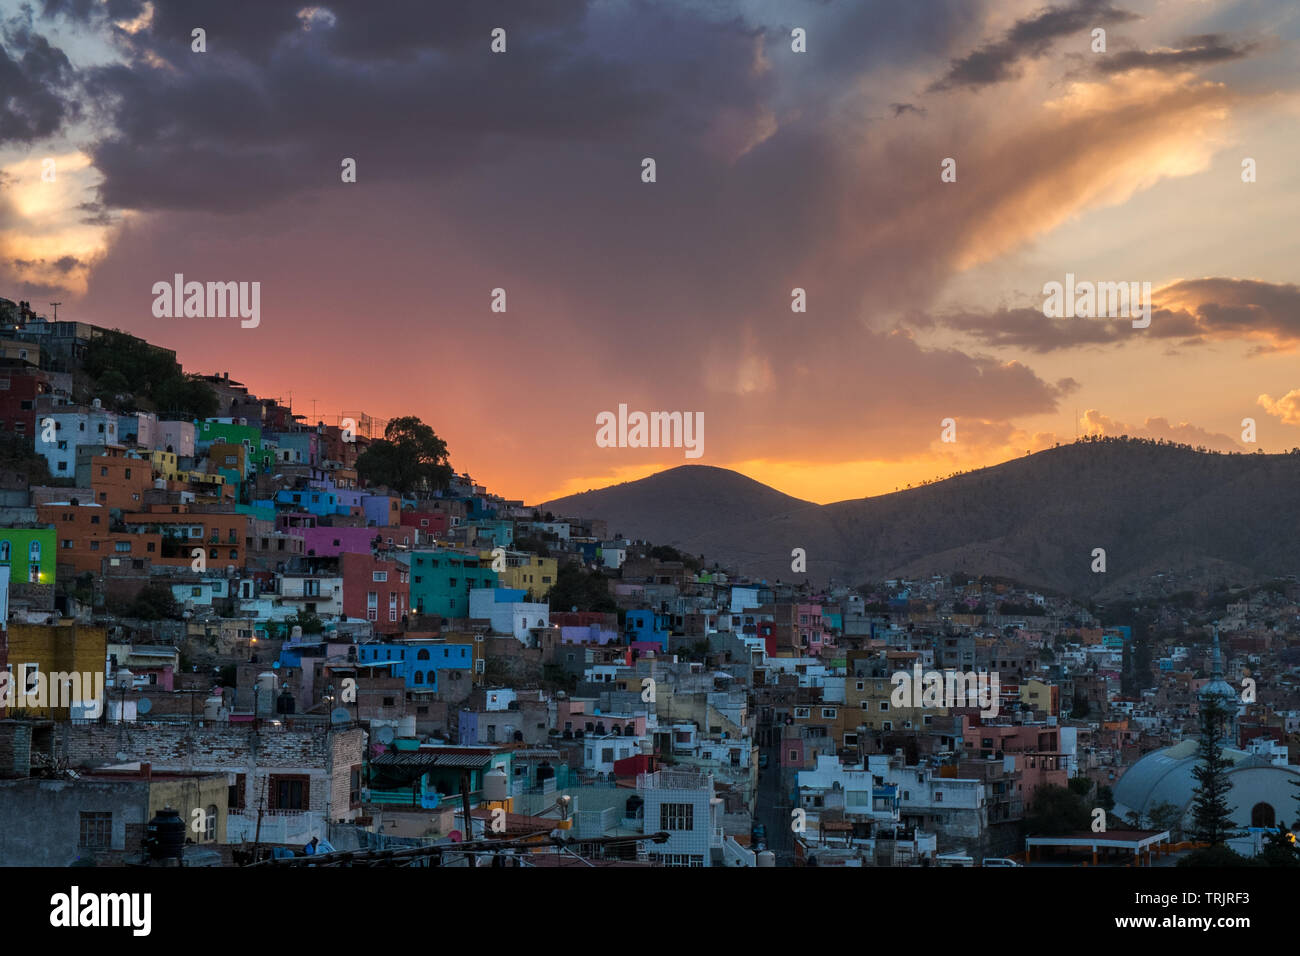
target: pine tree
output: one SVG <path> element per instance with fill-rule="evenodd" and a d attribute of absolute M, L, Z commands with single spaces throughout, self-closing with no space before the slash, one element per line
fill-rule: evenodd
<path fill-rule="evenodd" d="M 1233 809 L 1228 806 L 1227 797 L 1231 786 L 1226 776 L 1231 763 L 1225 758 L 1220 741 L 1227 713 L 1217 700 L 1211 698 L 1202 704 L 1202 729 L 1198 750 L 1199 765 L 1192 772 L 1199 785 L 1194 789 L 1192 832 L 1196 841 L 1218 846 L 1238 835 L 1230 820 Z"/>

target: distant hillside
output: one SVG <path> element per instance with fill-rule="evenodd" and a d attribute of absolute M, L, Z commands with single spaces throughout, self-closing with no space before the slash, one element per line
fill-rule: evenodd
<path fill-rule="evenodd" d="M 701 535 L 726 534 L 735 527 L 772 516 L 821 506 L 786 495 L 735 471 L 709 466 L 687 464 L 640 480 L 560 498 L 540 506 L 557 514 L 600 517 L 607 521 L 609 533 L 666 544 Z"/>
<path fill-rule="evenodd" d="M 1300 571 L 1300 455 L 1212 455 L 1183 447 L 1122 440 L 1068 445 L 916 489 L 821 506 L 794 499 L 733 472 L 705 466 L 682 466 L 642 480 L 547 502 L 546 511 L 607 518 L 610 531 L 698 553 L 770 579 L 792 580 L 790 553 L 795 546 L 807 549 L 809 577 L 822 584 L 830 577 L 842 583 L 957 571 L 1008 576 L 1023 582 L 1079 596 L 1111 596 L 1156 573 L 1203 574 L 1242 583 Z M 1091 573 L 1092 550 L 1106 549 L 1107 573 Z"/>

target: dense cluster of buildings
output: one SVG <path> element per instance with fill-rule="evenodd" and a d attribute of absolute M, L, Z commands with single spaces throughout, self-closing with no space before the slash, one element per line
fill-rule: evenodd
<path fill-rule="evenodd" d="M 221 414 L 196 420 L 79 401 L 79 363 L 100 329 L 45 319 L 12 302 L 0 330 L 0 428 L 29 442 L 52 476 L 42 483 L 12 469 L 0 475 L 0 673 L 0 865 L 119 864 L 140 859 L 147 823 L 166 807 L 188 822 L 189 858 L 230 865 L 267 853 L 368 852 L 498 844 L 507 851 L 433 855 L 422 860 L 637 866 L 911 865 L 1025 855 L 1025 822 L 1037 792 L 1081 778 L 1135 848 L 1179 840 L 1188 809 L 1198 712 L 1208 695 L 1229 705 L 1236 820 L 1254 834 L 1294 819 L 1300 722 L 1300 589 L 1293 578 L 1233 595 L 1215 615 L 1217 632 L 1185 605 L 1162 602 L 1139 654 L 1131 627 L 1103 625 L 1097 608 L 1003 583 L 956 575 L 854 588 L 764 581 L 614 533 L 600 519 L 555 515 L 497 495 L 461 474 L 434 495 L 363 486 L 355 464 L 382 429 L 368 417 L 317 423 L 223 375 L 207 377 Z M 994 699 L 899 694 L 899 675 L 930 674 L 979 682 Z M 599 582 L 599 611 L 571 606 L 562 579 Z"/>

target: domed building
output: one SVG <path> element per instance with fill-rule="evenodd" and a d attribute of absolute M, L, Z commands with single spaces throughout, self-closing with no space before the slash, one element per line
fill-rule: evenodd
<path fill-rule="evenodd" d="M 1274 826 L 1293 823 L 1300 814 L 1299 796 L 1300 768 L 1276 763 L 1263 753 L 1239 750 L 1235 747 L 1238 713 L 1242 705 L 1237 690 L 1224 679 L 1216 628 L 1214 640 L 1214 659 L 1212 679 L 1197 695 L 1202 707 L 1216 700 L 1228 715 L 1224 725 L 1223 756 L 1230 765 L 1226 772 L 1230 788 L 1227 799 L 1233 824 L 1241 828 Z M 1147 816 L 1153 807 L 1165 802 L 1179 808 L 1184 831 L 1192 826 L 1192 805 L 1197 782 L 1193 773 L 1198 764 L 1199 735 L 1143 756 L 1120 779 L 1114 787 L 1115 806 L 1113 812 L 1124 819 L 1135 811 L 1141 814 L 1143 826 L 1149 823 Z"/>

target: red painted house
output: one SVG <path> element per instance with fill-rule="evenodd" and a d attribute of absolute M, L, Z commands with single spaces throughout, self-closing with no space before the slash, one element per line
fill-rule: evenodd
<path fill-rule="evenodd" d="M 373 622 L 376 632 L 383 634 L 401 633 L 403 626 L 403 617 L 409 613 L 409 566 L 386 554 L 374 555 L 370 553 L 345 552 L 340 555 L 340 564 L 343 581 L 343 612 L 350 618 L 356 618 Z"/>

